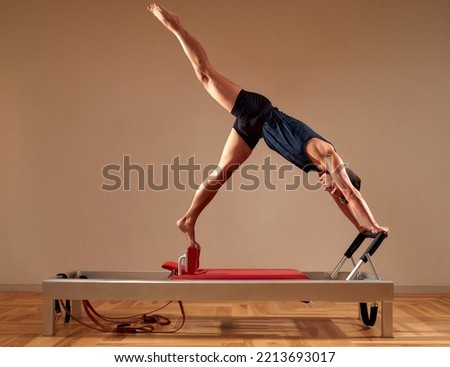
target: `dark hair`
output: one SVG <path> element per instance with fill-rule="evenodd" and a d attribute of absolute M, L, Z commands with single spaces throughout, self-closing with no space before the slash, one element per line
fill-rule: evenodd
<path fill-rule="evenodd" d="M 357 174 L 352 170 L 346 167 L 346 171 L 349 178 L 354 187 L 359 191 L 360 191 L 361 185 L 361 180 Z"/>

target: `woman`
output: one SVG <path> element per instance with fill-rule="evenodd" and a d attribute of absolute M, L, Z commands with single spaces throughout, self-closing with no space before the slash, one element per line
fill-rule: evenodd
<path fill-rule="evenodd" d="M 195 237 L 195 224 L 200 214 L 235 170 L 248 158 L 259 140 L 263 138 L 267 145 L 298 167 L 307 172 L 313 170 L 319 174 L 319 180 L 345 215 L 356 227 L 359 231 L 384 232 L 388 233 L 388 228 L 379 226 L 359 190 L 360 180 L 351 170 L 345 168 L 343 161 L 331 144 L 305 124 L 273 107 L 270 101 L 264 96 L 246 91 L 220 74 L 212 67 L 202 46 L 182 25 L 178 16 L 158 4 L 152 4 L 147 7 L 164 26 L 176 36 L 191 64 L 197 77 L 211 96 L 230 113 L 237 117 L 223 149 L 217 168 L 214 173 L 203 182 L 198 189 L 187 212 L 177 223 L 180 230 L 185 234 L 188 244 L 198 246 Z"/>

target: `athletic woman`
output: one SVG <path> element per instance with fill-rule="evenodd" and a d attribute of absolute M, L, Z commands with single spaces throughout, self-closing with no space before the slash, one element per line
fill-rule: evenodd
<path fill-rule="evenodd" d="M 325 190 L 329 193 L 343 213 L 355 226 L 360 232 L 367 231 L 378 233 L 382 231 L 388 233 L 388 228 L 379 226 L 360 192 L 360 180 L 354 172 L 347 168 L 331 143 L 326 140 L 302 122 L 280 111 L 265 97 L 259 94 L 246 91 L 220 74 L 212 67 L 202 46 L 182 25 L 178 16 L 158 4 L 150 4 L 148 9 L 166 28 L 176 36 L 192 66 L 197 77 L 209 94 L 224 108 L 236 117 L 235 121 L 224 147 L 216 170 L 200 186 L 194 195 L 191 205 L 184 216 L 177 221 L 177 226 L 185 234 L 188 244 L 200 248 L 195 239 L 195 224 L 200 214 L 211 201 L 222 186 L 237 168 L 249 157 L 259 140 L 263 138 L 267 145 L 305 172 L 316 171 Z"/>

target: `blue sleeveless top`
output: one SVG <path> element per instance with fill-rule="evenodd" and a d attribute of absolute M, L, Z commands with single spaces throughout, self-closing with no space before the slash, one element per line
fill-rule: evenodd
<path fill-rule="evenodd" d="M 325 139 L 313 130 L 305 123 L 281 112 L 277 108 L 273 108 L 267 119 L 263 125 L 263 137 L 267 145 L 273 150 L 277 152 L 289 161 L 301 169 L 306 172 L 315 171 L 319 171 L 318 167 L 311 161 L 306 152 L 306 148 L 309 141 L 313 138 L 317 138 L 326 141 Z"/>
<path fill-rule="evenodd" d="M 259 94 L 241 90 L 231 113 L 237 117 L 233 127 L 252 150 L 262 137 L 270 149 L 275 151 L 299 168 L 306 172 L 315 171 L 319 171 L 318 167 L 311 161 L 306 153 L 306 148 L 307 144 L 312 138 L 316 138 L 327 141 L 303 122 L 283 113 L 273 106 L 267 98 Z"/>

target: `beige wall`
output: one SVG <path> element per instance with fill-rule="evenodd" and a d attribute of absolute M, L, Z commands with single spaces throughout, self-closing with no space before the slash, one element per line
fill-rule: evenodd
<path fill-rule="evenodd" d="M 122 163 L 124 156 L 130 156 L 133 164 L 162 166 L 171 163 L 177 155 L 185 164 L 192 155 L 202 167 L 216 162 L 234 119 L 214 103 L 198 83 L 175 38 L 145 10 L 147 1 L 102 0 L 52 1 L 0 0 L 0 162 L 2 169 L 0 177 L 0 283 L 5 287 L 39 284 L 43 278 L 74 269 L 158 270 L 162 261 L 177 259 L 186 246 L 174 223 L 187 209 L 194 191 L 175 189 L 172 178 L 168 191 L 138 190 L 137 173 L 133 172 L 131 190 L 101 191 L 103 166 Z M 187 28 L 202 41 L 217 69 L 243 87 L 266 94 L 281 109 L 303 120 L 334 143 L 341 156 L 364 178 L 362 191 L 380 224 L 391 227 L 391 235 L 374 259 L 379 272 L 398 286 L 422 287 L 450 287 L 448 218 L 450 174 L 448 169 L 450 102 L 450 1 L 427 0 L 220 0 L 168 0 L 163 3 L 180 14 Z M 286 191 L 284 186 L 294 179 L 280 180 L 273 171 L 271 179 L 277 190 L 262 187 L 251 192 L 238 189 L 240 183 L 250 184 L 238 174 L 233 178 L 233 190 L 222 190 L 198 222 L 198 240 L 203 247 L 202 264 L 208 267 L 295 267 L 305 270 L 332 270 L 356 233 L 325 193 L 307 190 Z M 260 166 L 269 154 L 274 165 L 286 164 L 261 142 L 247 163 Z"/>

